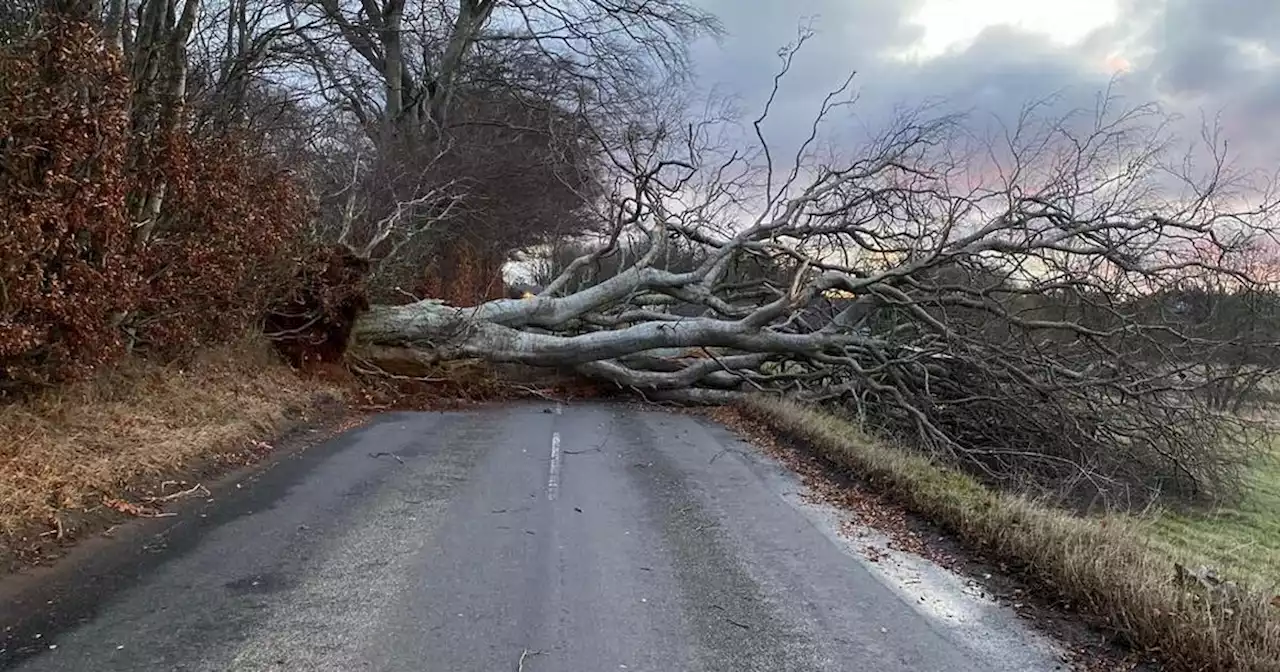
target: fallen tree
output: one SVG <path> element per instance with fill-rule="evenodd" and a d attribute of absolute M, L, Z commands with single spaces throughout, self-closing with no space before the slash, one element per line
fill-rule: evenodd
<path fill-rule="evenodd" d="M 724 129 L 707 124 L 656 123 L 626 134 L 622 145 L 602 147 L 615 173 L 613 197 L 592 205 L 611 231 L 597 246 L 572 260 L 533 298 L 497 300 L 462 309 L 431 300 L 396 306 L 374 306 L 353 325 L 354 356 L 373 366 L 472 358 L 568 370 L 632 390 L 653 401 L 720 402 L 751 394 L 777 394 L 844 406 L 864 420 L 993 479 L 1106 505 L 1141 504 L 1162 493 L 1191 499 L 1231 496 L 1254 445 L 1242 421 L 1219 412 L 1197 393 L 1206 377 L 1187 374 L 1240 345 L 1238 335 L 1202 330 L 1177 308 L 1180 293 L 1209 286 L 1256 292 L 1261 280 L 1235 261 L 1267 240 L 1273 195 L 1232 175 L 1217 143 L 1205 143 L 1200 172 L 1170 170 L 1170 126 L 1156 107 L 1117 108 L 1109 96 L 1087 115 L 1041 116 L 1035 105 L 996 141 L 976 137 L 960 118 L 908 114 L 849 158 L 817 151 L 820 125 L 846 102 L 843 87 L 827 98 L 793 164 L 779 167 L 760 127 L 774 99 L 748 130 L 754 152 L 711 146 Z M 664 263 L 675 246 L 694 261 L 676 269 Z"/>

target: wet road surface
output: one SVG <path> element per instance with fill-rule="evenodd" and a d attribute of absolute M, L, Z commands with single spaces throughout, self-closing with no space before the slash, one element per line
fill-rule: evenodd
<path fill-rule="evenodd" d="M 620 405 L 523 404 L 463 412 L 390 414 L 278 464 L 197 513 L 184 512 L 200 529 L 184 532 L 177 518 L 173 530 L 113 544 L 141 544 L 138 560 L 107 576 L 85 571 L 83 591 L 71 584 L 52 605 L 22 605 L 53 612 L 47 632 L 34 632 L 30 623 L 10 626 L 0 661 L 25 672 L 135 670 L 506 672 L 685 671 L 937 671 L 1059 669 L 1053 650 L 996 617 L 975 632 L 926 614 L 868 570 L 796 496 L 801 487 L 781 467 L 704 418 Z"/>

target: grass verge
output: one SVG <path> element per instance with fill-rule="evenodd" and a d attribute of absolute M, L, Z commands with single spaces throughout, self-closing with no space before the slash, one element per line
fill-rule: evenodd
<path fill-rule="evenodd" d="M 1171 554 L 1213 568 L 1227 578 L 1238 578 L 1280 595 L 1280 450 L 1275 450 L 1272 457 L 1260 465 L 1253 474 L 1245 497 L 1239 502 L 1202 512 L 1158 512 L 1148 531 L 1155 543 Z"/>
<path fill-rule="evenodd" d="M 1033 582 L 1063 595 L 1082 613 L 1122 636 L 1130 645 L 1162 658 L 1170 669 L 1280 671 L 1280 610 L 1271 604 L 1272 596 L 1245 588 L 1234 591 L 1213 590 L 1179 581 L 1173 563 L 1187 559 L 1152 541 L 1136 524 L 1117 518 L 1086 519 L 987 488 L 965 474 L 938 465 L 919 455 L 883 444 L 846 421 L 800 405 L 774 399 L 752 399 L 745 410 L 775 433 L 801 442 L 830 463 L 891 496 L 902 505 L 1007 562 Z"/>
<path fill-rule="evenodd" d="M 53 542 L 64 543 L 93 527 L 95 514 L 146 514 L 142 496 L 170 494 L 175 487 L 163 480 L 184 478 L 196 471 L 246 463 L 270 447 L 262 441 L 304 417 L 320 401 L 344 396 L 339 384 L 299 375 L 278 360 L 263 342 L 248 340 L 203 353 L 182 364 L 163 365 L 134 360 L 106 371 L 94 379 L 55 390 L 35 398 L 0 407 L 0 562 L 0 566 L 10 566 Z"/>

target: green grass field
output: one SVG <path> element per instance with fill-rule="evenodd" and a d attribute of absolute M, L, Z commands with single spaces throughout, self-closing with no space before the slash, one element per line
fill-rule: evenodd
<path fill-rule="evenodd" d="M 1245 499 L 1235 506 L 1223 507 L 1204 514 L 1159 513 L 1150 529 L 1156 544 L 1178 556 L 1191 558 L 1215 570 L 1225 579 L 1243 580 L 1263 589 L 1280 590 L 1280 447 L 1273 458 L 1259 465 Z"/>

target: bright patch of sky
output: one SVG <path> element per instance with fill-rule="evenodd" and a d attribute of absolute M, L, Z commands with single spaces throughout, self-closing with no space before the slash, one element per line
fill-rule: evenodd
<path fill-rule="evenodd" d="M 1079 43 L 1093 32 L 1114 23 L 1120 14 L 1117 0 L 926 0 L 909 21 L 923 31 L 922 37 L 897 56 L 911 60 L 927 60 L 967 48 L 985 29 L 1000 26 L 1008 26 L 1024 32 L 1042 35 L 1051 42 L 1063 46 Z"/>

